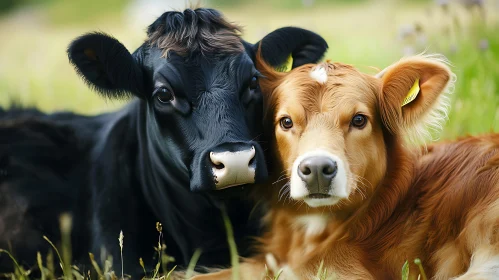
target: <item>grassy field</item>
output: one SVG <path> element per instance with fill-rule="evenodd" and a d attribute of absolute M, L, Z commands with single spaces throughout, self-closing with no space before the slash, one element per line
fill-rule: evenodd
<path fill-rule="evenodd" d="M 284 5 L 278 0 L 235 1 L 217 0 L 210 6 L 219 7 L 230 20 L 236 21 L 244 26 L 244 39 L 255 42 L 273 29 L 288 25 L 299 26 L 313 30 L 325 37 L 331 47 L 325 58 L 351 64 L 368 73 L 374 73 L 401 58 L 404 54 L 417 53 L 422 51 L 442 53 L 448 57 L 458 78 L 452 100 L 452 106 L 448 121 L 440 138 L 449 139 L 468 134 L 479 134 L 499 130 L 499 25 L 498 21 L 499 1 L 485 1 L 485 6 L 468 8 L 459 4 L 442 6 L 430 1 L 366 1 L 359 0 L 353 1 L 337 0 L 332 3 L 325 0 L 307 1 L 289 1 Z M 70 110 L 85 114 L 94 114 L 117 109 L 124 104 L 116 101 L 105 101 L 89 90 L 69 65 L 65 50 L 72 39 L 86 32 L 97 30 L 111 34 L 119 39 L 132 51 L 140 45 L 145 38 L 146 23 L 136 24 L 125 1 L 118 0 L 104 1 L 95 0 L 75 1 L 49 0 L 44 3 L 25 0 L 37 5 L 24 7 L 0 15 L 0 107 L 6 107 L 14 102 L 29 106 L 35 106 L 44 111 Z"/>

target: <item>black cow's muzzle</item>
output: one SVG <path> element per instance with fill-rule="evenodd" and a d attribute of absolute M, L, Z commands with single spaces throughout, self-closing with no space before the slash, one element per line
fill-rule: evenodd
<path fill-rule="evenodd" d="M 218 190 L 240 185 L 249 184 L 261 181 L 267 177 L 267 172 L 262 152 L 260 146 L 255 142 L 231 142 L 227 143 L 224 143 L 211 149 L 207 155 L 209 164 L 210 174 L 212 174 L 215 185 L 215 189 Z"/>

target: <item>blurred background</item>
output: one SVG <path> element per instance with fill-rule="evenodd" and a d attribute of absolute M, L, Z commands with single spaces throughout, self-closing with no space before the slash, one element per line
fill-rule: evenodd
<path fill-rule="evenodd" d="M 244 26 L 244 40 L 255 42 L 274 29 L 288 25 L 293 25 L 310 29 L 324 36 L 331 48 L 325 58 L 352 64 L 364 72 L 373 73 L 405 56 L 425 51 L 442 53 L 450 59 L 458 78 L 449 119 L 440 138 L 448 139 L 467 134 L 476 134 L 499 130 L 499 0 L 480 1 L 476 0 L 307 0 L 203 0 L 202 6 L 220 9 L 229 19 Z M 183 0 L 0 0 L 0 107 L 15 103 L 37 107 L 46 112 L 58 110 L 70 110 L 85 114 L 93 114 L 118 109 L 124 103 L 103 100 L 89 90 L 69 65 L 65 50 L 72 39 L 86 32 L 98 30 L 113 35 L 132 51 L 144 41 L 146 27 L 165 11 L 184 8 L 190 4 Z"/>

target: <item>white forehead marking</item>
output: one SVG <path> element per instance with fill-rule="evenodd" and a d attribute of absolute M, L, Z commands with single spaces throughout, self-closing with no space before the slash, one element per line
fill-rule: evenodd
<path fill-rule="evenodd" d="M 312 69 L 310 73 L 311 78 L 315 79 L 318 83 L 325 84 L 328 78 L 327 72 L 324 66 L 320 65 Z"/>

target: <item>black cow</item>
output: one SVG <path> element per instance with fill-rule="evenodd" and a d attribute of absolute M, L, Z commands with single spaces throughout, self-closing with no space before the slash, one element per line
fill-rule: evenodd
<path fill-rule="evenodd" d="M 42 250 L 47 243 L 41 239 L 42 232 L 57 242 L 56 216 L 65 211 L 73 215 L 73 254 L 76 260 L 85 261 L 88 251 L 98 253 L 102 247 L 114 256 L 115 264 L 120 264 L 118 238 L 121 229 L 125 236 L 123 253 L 125 273 L 136 274 L 139 270 L 138 261 L 140 256 L 150 265 L 158 238 L 154 223 L 161 222 L 168 254 L 175 257 L 177 264 L 186 265 L 197 248 L 202 249 L 199 265 L 223 265 L 229 262 L 227 239 L 220 209 L 225 208 L 233 226 L 235 239 L 242 255 L 248 255 L 249 237 L 258 234 L 258 214 L 252 222 L 249 218 L 253 205 L 245 201 L 245 184 L 265 181 L 267 174 L 262 148 L 257 141 L 261 131 L 262 98 L 258 85 L 258 74 L 253 62 L 258 44 L 251 44 L 239 38 L 240 29 L 225 20 L 218 11 L 210 9 L 188 9 L 183 12 L 166 12 L 150 25 L 146 42 L 132 54 L 116 39 L 101 33 L 89 33 L 78 38 L 69 45 L 68 54 L 77 71 L 90 86 L 107 98 L 123 99 L 134 96 L 135 100 L 118 112 L 91 117 L 62 113 L 47 115 L 32 111 L 0 112 L 0 135 L 4 149 L 0 149 L 0 191 L 4 192 L 5 207 L 0 210 L 7 214 L 22 200 L 21 214 L 23 221 L 19 236 L 30 236 L 30 247 L 10 236 L 21 260 L 35 256 L 35 250 Z M 326 42 L 318 35 L 304 29 L 285 27 L 271 33 L 263 39 L 262 55 L 271 65 L 278 66 L 292 56 L 294 67 L 320 60 L 327 48 Z M 14 217 L 0 213 L 0 228 Z M 236 194 L 236 198 L 226 199 L 226 192 Z M 4 256 L 0 256 L 0 263 L 8 261 Z M 5 119 L 23 119 L 6 123 Z"/>

